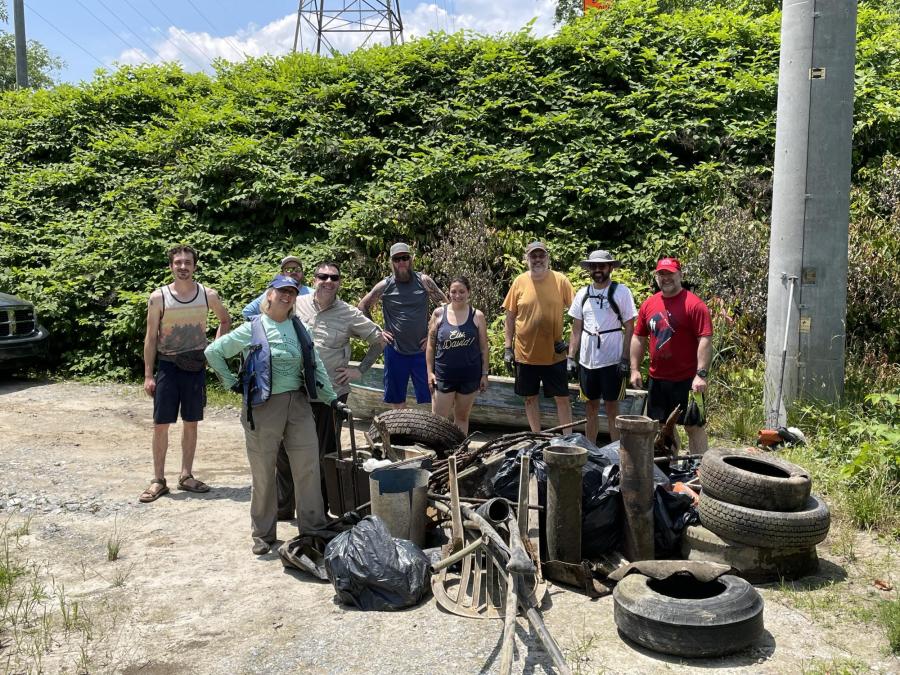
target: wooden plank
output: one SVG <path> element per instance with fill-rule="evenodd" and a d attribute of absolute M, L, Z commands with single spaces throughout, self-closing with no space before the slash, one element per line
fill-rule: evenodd
<path fill-rule="evenodd" d="M 490 376 L 488 390 L 477 397 L 470 416 L 470 426 L 492 426 L 516 429 L 527 429 L 523 399 L 514 393 L 514 378 L 500 376 Z M 361 382 L 351 382 L 350 406 L 358 417 L 370 418 L 389 408 L 383 401 L 383 365 L 374 365 L 364 376 Z M 647 391 L 642 390 L 626 389 L 626 399 L 620 402 L 620 414 L 642 415 Z M 555 401 L 540 398 L 542 428 L 550 428 L 558 424 Z M 577 385 L 569 385 L 574 419 L 582 419 L 587 415 Z M 430 404 L 412 404 L 415 399 L 411 384 L 407 395 L 411 408 L 430 410 Z M 609 426 L 602 405 L 599 417 L 599 430 L 608 434 Z"/>

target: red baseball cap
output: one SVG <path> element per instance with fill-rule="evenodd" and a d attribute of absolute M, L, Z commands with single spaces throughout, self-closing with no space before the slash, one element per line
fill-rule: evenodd
<path fill-rule="evenodd" d="M 681 267 L 679 259 L 667 257 L 659 260 L 656 267 L 656 271 L 667 271 L 673 273 L 681 271 Z"/>

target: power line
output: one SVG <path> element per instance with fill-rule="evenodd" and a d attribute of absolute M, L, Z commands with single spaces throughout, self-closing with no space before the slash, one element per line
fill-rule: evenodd
<path fill-rule="evenodd" d="M 127 24 L 112 10 L 101 0 L 96 1 L 107 10 L 111 14 L 132 34 L 163 62 L 165 61 L 164 57 L 151 45 L 147 42 L 135 31 Z"/>
<path fill-rule="evenodd" d="M 171 27 L 182 34 L 207 60 L 210 64 L 212 62 L 213 58 L 208 55 L 186 32 L 178 28 L 175 22 L 169 17 L 165 13 L 153 0 L 148 0 L 151 5 L 168 21 Z"/>
<path fill-rule="evenodd" d="M 100 59 L 57 27 L 51 22 L 40 14 L 32 5 L 28 6 L 29 11 L 42 20 L 50 27 L 75 46 L 97 62 L 103 68 L 108 66 Z"/>
<path fill-rule="evenodd" d="M 195 11 L 210 27 L 216 34 L 222 34 L 225 33 L 215 26 L 199 9 L 192 0 L 187 0 L 187 1 Z M 246 53 L 236 46 L 227 35 L 223 35 L 223 38 L 236 53 L 242 58 L 246 57 Z"/>
<path fill-rule="evenodd" d="M 148 18 L 136 7 L 132 4 L 130 0 L 123 0 L 127 5 L 151 27 L 151 29 L 164 36 L 164 33 L 154 26 L 154 22 Z M 202 70 L 207 65 L 204 63 L 199 61 L 189 52 L 180 48 L 177 44 L 173 43 L 177 51 L 185 56 Z"/>
<path fill-rule="evenodd" d="M 112 28 L 107 24 L 90 9 L 79 0 L 75 0 L 80 6 L 92 16 L 129 49 L 133 49 L 133 45 L 129 43 L 123 38 Z"/>

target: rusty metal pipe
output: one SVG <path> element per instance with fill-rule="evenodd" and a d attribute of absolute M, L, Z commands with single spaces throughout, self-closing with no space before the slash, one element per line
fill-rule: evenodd
<path fill-rule="evenodd" d="M 487 501 L 476 509 L 476 513 L 487 519 L 495 527 L 499 524 L 504 523 L 510 515 L 510 508 L 508 504 L 505 500 L 499 498 L 495 498 Z"/>
<path fill-rule="evenodd" d="M 625 556 L 631 561 L 650 560 L 654 559 L 653 480 L 653 468 L 654 440 L 659 427 L 657 422 L 648 417 L 640 415 L 625 415 L 616 417 L 615 424 L 620 433 L 620 486 L 625 518 L 625 535 L 624 548 Z"/>
<path fill-rule="evenodd" d="M 581 563 L 582 499 L 582 468 L 587 460 L 587 451 L 584 447 L 565 445 L 552 445 L 543 449 L 543 457 L 547 467 L 547 495 L 546 528 L 548 559 L 574 563 Z"/>

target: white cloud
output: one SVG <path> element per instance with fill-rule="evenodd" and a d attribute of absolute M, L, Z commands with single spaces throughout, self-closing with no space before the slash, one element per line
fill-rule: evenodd
<path fill-rule="evenodd" d="M 217 37 L 205 32 L 192 32 L 171 26 L 152 44 L 156 54 L 151 55 L 143 50 L 134 48 L 121 52 L 116 61 L 131 64 L 176 60 L 189 70 L 209 69 L 210 61 L 217 58 L 238 62 L 247 56 L 280 55 L 290 52 L 293 46 L 297 14 L 291 14 L 261 26 L 251 25 L 230 36 Z M 403 14 L 404 38 L 408 40 L 426 35 L 432 31 L 452 32 L 465 30 L 488 35 L 518 31 L 532 19 L 537 18 L 531 32 L 537 35 L 546 35 L 553 31 L 555 0 L 533 0 L 529 2 L 491 3 L 480 0 L 439 0 L 439 2 L 422 2 Z M 363 33 L 332 33 L 327 36 L 331 45 L 342 52 L 349 51 L 363 43 L 367 35 Z M 311 26 L 302 21 L 298 49 L 315 51 L 315 33 Z M 388 33 L 374 33 L 367 43 L 388 43 Z"/>

